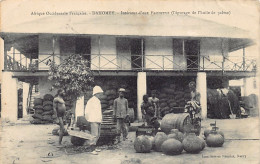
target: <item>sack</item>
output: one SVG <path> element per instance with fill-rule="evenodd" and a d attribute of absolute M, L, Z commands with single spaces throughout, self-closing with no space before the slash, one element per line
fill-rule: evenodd
<path fill-rule="evenodd" d="M 38 114 L 42 114 L 43 112 L 43 110 L 42 109 L 39 109 L 35 110 L 35 113 Z"/>
<path fill-rule="evenodd" d="M 30 123 L 33 124 L 41 124 L 41 119 L 33 119 L 35 120 L 31 120 Z"/>
<path fill-rule="evenodd" d="M 39 114 L 35 114 L 31 116 L 35 119 L 38 119 L 42 120 L 43 116 Z"/>
<path fill-rule="evenodd" d="M 43 115 L 42 120 L 47 121 L 53 121 L 52 116 L 50 115 Z"/>
<path fill-rule="evenodd" d="M 34 103 L 35 107 L 37 105 L 42 105 L 43 101 L 41 98 L 38 98 L 34 99 Z"/>
<path fill-rule="evenodd" d="M 167 103 L 161 103 L 160 106 L 162 108 L 166 107 L 167 105 Z"/>
<path fill-rule="evenodd" d="M 51 111 L 46 111 L 42 113 L 43 117 L 45 115 L 52 115 L 54 113 L 52 109 Z"/>
<path fill-rule="evenodd" d="M 44 101 L 43 103 L 43 107 L 47 105 L 53 105 L 53 101 Z"/>
<path fill-rule="evenodd" d="M 42 110 L 43 108 L 43 106 L 41 105 L 37 105 L 33 107 L 35 110 Z"/>
<path fill-rule="evenodd" d="M 50 94 L 45 94 L 47 95 L 44 95 L 43 99 L 46 101 L 53 101 L 54 97 Z"/>
<path fill-rule="evenodd" d="M 48 111 L 53 110 L 53 106 L 51 105 L 48 105 L 44 106 L 43 110 L 44 108 L 44 111 Z"/>

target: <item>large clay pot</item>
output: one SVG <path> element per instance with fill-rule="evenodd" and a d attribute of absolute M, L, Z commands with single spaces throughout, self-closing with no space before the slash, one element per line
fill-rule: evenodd
<path fill-rule="evenodd" d="M 204 131 L 204 136 L 206 137 L 210 134 L 212 130 L 211 129 L 207 129 L 205 130 Z M 218 133 L 224 138 L 224 133 L 222 131 L 218 130 L 215 131 Z"/>
<path fill-rule="evenodd" d="M 57 127 L 53 129 L 52 132 L 53 135 L 59 135 L 58 130 L 59 132 L 60 127 Z"/>
<path fill-rule="evenodd" d="M 135 149 L 137 153 L 147 153 L 151 151 L 152 147 L 152 142 L 147 136 L 143 135 L 142 135 L 140 136 L 139 136 L 135 139 L 134 144 L 134 149 Z"/>
<path fill-rule="evenodd" d="M 162 146 L 163 142 L 167 140 L 167 135 L 166 134 L 162 132 L 158 132 L 155 137 L 155 150 L 159 152 L 163 150 L 161 150 L 161 144 Z"/>
<path fill-rule="evenodd" d="M 173 133 L 171 135 L 170 133 L 167 137 L 167 139 L 174 139 L 178 140 L 178 138 L 177 134 Z"/>
<path fill-rule="evenodd" d="M 151 136 L 147 136 L 152 143 L 152 149 L 156 148 L 155 147 L 155 137 Z"/>
<path fill-rule="evenodd" d="M 199 137 L 201 141 L 202 145 L 201 151 L 206 147 L 206 143 L 204 139 L 204 137 L 203 139 L 200 135 Z"/>
<path fill-rule="evenodd" d="M 184 132 L 184 126 L 189 123 L 191 122 L 189 114 L 187 113 L 175 114 L 172 113 L 165 115 L 162 120 L 161 123 L 161 130 L 167 134 L 169 134 L 172 128 L 173 129 L 177 129 L 182 132 Z"/>
<path fill-rule="evenodd" d="M 188 153 L 199 153 L 202 149 L 202 143 L 201 139 L 197 136 L 196 135 L 195 133 L 190 133 L 186 136 L 188 137 L 185 137 L 182 143 L 183 143 L 184 150 Z"/>
<path fill-rule="evenodd" d="M 221 147 L 224 143 L 224 137 L 222 135 L 215 131 L 212 131 L 206 138 L 206 142 L 209 147 Z"/>
<path fill-rule="evenodd" d="M 211 129 L 205 129 L 204 132 L 204 136 L 207 137 L 210 133 Z"/>
<path fill-rule="evenodd" d="M 174 155 L 181 154 L 181 153 L 183 150 L 183 146 L 181 142 L 175 139 L 167 139 L 166 142 L 165 140 L 161 146 L 162 151 L 166 154 L 170 155 Z"/>
<path fill-rule="evenodd" d="M 176 134 L 176 139 L 180 141 L 181 142 L 182 142 L 184 138 L 184 134 L 177 129 L 173 129 L 169 132 L 171 133 L 168 135 L 168 139 L 169 137 L 173 137 L 173 135 L 170 135 L 171 134 Z"/>

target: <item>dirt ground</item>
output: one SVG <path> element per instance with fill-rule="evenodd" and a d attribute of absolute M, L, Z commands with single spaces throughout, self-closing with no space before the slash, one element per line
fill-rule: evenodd
<path fill-rule="evenodd" d="M 86 146 L 79 147 L 73 146 L 70 142 L 70 136 L 65 136 L 63 142 L 64 147 L 60 148 L 57 147 L 58 137 L 51 134 L 52 129 L 58 125 L 32 125 L 25 121 L 21 121 L 14 124 L 1 124 L 0 141 L 0 163 L 7 164 L 19 163 L 24 164 L 36 163 L 57 164 L 77 163 L 100 164 L 119 164 L 123 161 L 128 160 L 136 161 L 140 160 L 142 164 L 148 164 L 161 163 L 165 164 L 172 163 L 212 163 L 210 164 L 219 163 L 245 163 L 260 164 L 260 155 L 259 118 L 247 118 L 245 119 L 223 120 L 217 120 L 217 124 L 225 134 L 225 142 L 223 147 L 217 148 L 206 147 L 203 151 L 198 154 L 187 154 L 184 150 L 181 155 L 171 156 L 165 155 L 160 152 L 153 152 L 144 154 L 135 152 L 133 145 L 135 134 L 134 132 L 130 132 L 127 140 L 117 145 L 111 146 L 103 146 L 99 147 L 102 151 L 97 154 L 99 155 L 92 155 Z M 216 120 L 208 119 L 202 122 L 202 127 L 206 128 L 210 126 L 208 125 Z"/>

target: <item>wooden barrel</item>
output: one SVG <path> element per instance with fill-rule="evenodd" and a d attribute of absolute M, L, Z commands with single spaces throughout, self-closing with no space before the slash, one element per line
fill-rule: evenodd
<path fill-rule="evenodd" d="M 134 110 L 133 108 L 128 108 L 128 113 L 130 118 L 130 122 L 133 123 L 135 119 L 135 115 Z"/>
<path fill-rule="evenodd" d="M 171 113 L 166 115 L 165 115 L 162 120 L 161 123 L 161 130 L 167 134 L 169 134 L 172 128 L 173 129 L 177 129 L 182 132 L 184 132 L 184 126 L 188 124 L 190 124 L 191 120 L 189 114 L 187 113 L 175 114 Z"/>

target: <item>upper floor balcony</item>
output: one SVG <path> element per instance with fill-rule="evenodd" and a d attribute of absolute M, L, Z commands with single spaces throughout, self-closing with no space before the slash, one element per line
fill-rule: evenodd
<path fill-rule="evenodd" d="M 189 72 L 204 71 L 233 71 L 252 72 L 256 71 L 257 65 L 257 56 L 251 53 L 255 51 L 248 51 L 248 47 L 231 48 L 230 40 L 226 39 L 216 38 L 182 39 L 159 37 L 131 38 L 110 36 L 95 36 L 89 37 L 61 36 L 57 37 L 49 36 L 28 36 L 28 37 L 17 39 L 13 41 L 6 42 L 4 54 L 4 70 L 11 71 L 34 71 L 43 70 L 47 71 L 49 68 L 49 63 L 53 61 L 58 64 L 62 63 L 64 59 L 71 55 L 78 54 L 82 55 L 88 61 L 88 65 L 92 70 L 99 71 L 103 71 L 107 70 L 112 71 L 185 71 Z"/>
<path fill-rule="evenodd" d="M 119 71 L 123 70 L 126 71 L 148 71 L 152 70 L 165 71 L 256 71 L 257 65 L 257 57 L 251 56 L 244 57 L 238 56 L 221 57 L 207 56 L 201 56 L 199 57 L 194 55 L 187 58 L 184 56 L 162 55 L 140 55 L 122 56 L 118 57 L 117 54 L 82 54 L 88 62 L 91 70 L 96 70 L 100 71 L 104 70 Z M 7 56 L 5 62 L 5 71 L 26 71 L 49 70 L 49 63 L 53 61 L 58 64 L 62 63 L 65 58 L 69 57 L 68 55 L 52 54 L 48 54 L 40 55 L 39 53 L 40 58 L 35 59 L 31 59 L 24 56 L 22 58 L 20 54 L 18 54 L 18 57 Z"/>

